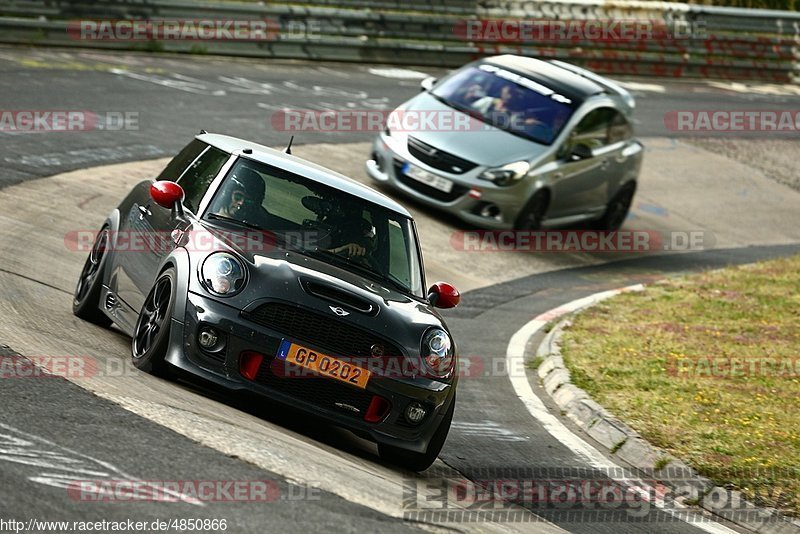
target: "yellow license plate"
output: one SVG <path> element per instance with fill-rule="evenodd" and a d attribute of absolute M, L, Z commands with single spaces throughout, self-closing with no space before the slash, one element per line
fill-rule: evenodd
<path fill-rule="evenodd" d="M 370 371 L 326 354 L 283 340 L 277 354 L 277 358 L 296 365 L 314 372 L 319 375 L 334 379 L 360 388 L 365 389 L 371 375 Z"/>

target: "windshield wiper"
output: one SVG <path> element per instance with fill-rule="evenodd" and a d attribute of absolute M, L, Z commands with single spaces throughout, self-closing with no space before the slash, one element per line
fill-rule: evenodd
<path fill-rule="evenodd" d="M 433 97 L 442 103 L 466 114 L 476 118 L 482 118 L 482 115 L 476 110 L 470 107 L 459 104 L 436 94 L 430 93 Z"/>
<path fill-rule="evenodd" d="M 232 223 L 237 225 L 242 226 L 249 228 L 258 230 L 265 231 L 261 226 L 241 220 L 213 213 L 206 215 L 206 219 L 215 220 L 220 220 Z"/>
<path fill-rule="evenodd" d="M 391 273 L 387 273 L 382 279 L 389 282 L 397 289 L 401 290 L 406 293 L 411 293 L 410 289 L 401 281 L 393 275 Z"/>

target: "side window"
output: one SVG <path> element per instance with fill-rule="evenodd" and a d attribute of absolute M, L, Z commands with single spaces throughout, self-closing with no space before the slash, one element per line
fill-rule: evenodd
<path fill-rule="evenodd" d="M 613 117 L 616 112 L 611 108 L 599 108 L 592 111 L 579 122 L 574 131 L 573 145 L 580 144 L 584 144 L 594 149 L 604 146 L 608 144 L 608 133 L 610 124 Z"/>
<path fill-rule="evenodd" d="M 185 193 L 184 205 L 193 212 L 197 214 L 197 209 L 202 199 L 211 183 L 230 156 L 227 152 L 211 147 L 192 163 L 178 181 Z"/>
<path fill-rule="evenodd" d="M 612 144 L 630 139 L 633 135 L 633 128 L 624 116 L 617 111 L 615 111 L 610 123 L 608 138 L 608 144 Z"/>
<path fill-rule="evenodd" d="M 194 139 L 175 156 L 157 178 L 159 180 L 177 181 L 183 173 L 187 166 L 191 164 L 208 146 L 208 145 L 196 139 Z"/>

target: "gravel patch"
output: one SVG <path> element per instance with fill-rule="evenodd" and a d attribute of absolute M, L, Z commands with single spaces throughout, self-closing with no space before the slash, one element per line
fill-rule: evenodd
<path fill-rule="evenodd" d="M 712 138 L 691 138 L 682 141 L 696 145 L 711 152 L 725 156 L 729 158 L 760 170 L 765 176 L 800 192 L 800 172 L 797 168 L 797 156 L 800 149 L 800 142 L 796 139 L 734 139 Z"/>

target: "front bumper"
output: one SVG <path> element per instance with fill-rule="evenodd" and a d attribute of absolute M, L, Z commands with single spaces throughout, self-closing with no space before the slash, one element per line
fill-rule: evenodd
<path fill-rule="evenodd" d="M 397 139 L 381 134 L 374 140 L 371 157 L 366 163 L 367 174 L 376 181 L 385 183 L 425 204 L 450 213 L 475 226 L 488 229 L 511 229 L 528 196 L 525 183 L 521 182 L 515 186 L 500 187 L 490 182 L 476 178 L 487 168 L 481 166 L 461 175 L 450 174 L 434 168 L 414 157 L 407 149 L 405 136 Z M 449 193 L 444 193 L 410 178 L 402 172 L 402 165 L 407 162 L 454 183 L 453 190 Z"/>
<path fill-rule="evenodd" d="M 372 377 L 364 390 L 328 378 L 303 376 L 282 377 L 273 372 L 273 363 L 282 339 L 314 348 L 313 340 L 296 339 L 243 318 L 240 310 L 199 294 L 188 292 L 184 323 L 173 321 L 171 347 L 167 360 L 176 367 L 232 390 L 243 390 L 257 394 L 327 420 L 377 442 L 417 452 L 424 452 L 454 397 L 455 379 L 452 384 L 420 377 Z M 198 328 L 206 325 L 212 327 L 225 336 L 225 348 L 217 353 L 205 352 L 197 344 Z M 257 351 L 265 356 L 254 381 L 247 379 L 239 372 L 239 358 L 244 351 Z M 371 423 L 364 419 L 364 408 L 376 394 L 390 403 L 390 409 L 379 422 Z M 405 409 L 413 400 L 422 403 L 427 409 L 427 414 L 420 424 L 413 425 L 405 420 Z"/>

